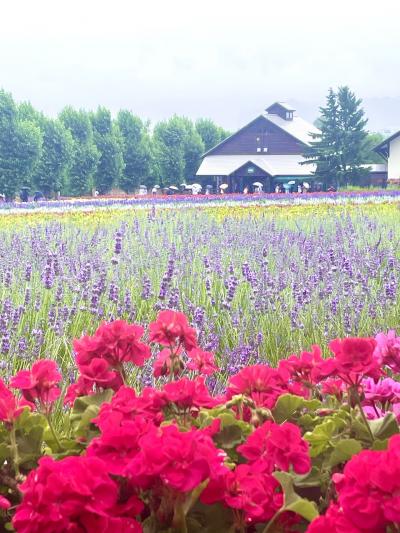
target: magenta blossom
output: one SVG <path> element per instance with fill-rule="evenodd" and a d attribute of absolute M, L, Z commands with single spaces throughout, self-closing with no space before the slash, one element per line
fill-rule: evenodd
<path fill-rule="evenodd" d="M 390 330 L 388 334 L 380 333 L 375 337 L 376 343 L 376 347 L 374 353 L 374 358 L 375 356 L 381 365 L 388 366 L 393 372 L 400 373 L 400 337 L 397 337 L 395 330 Z"/>

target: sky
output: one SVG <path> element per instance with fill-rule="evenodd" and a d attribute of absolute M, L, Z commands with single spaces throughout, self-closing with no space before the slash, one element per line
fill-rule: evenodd
<path fill-rule="evenodd" d="M 208 117 L 233 132 L 259 114 L 274 101 L 289 101 L 306 119 L 313 120 L 318 116 L 318 107 L 324 104 L 329 87 L 348 85 L 363 101 L 371 131 L 396 131 L 400 129 L 400 0 L 305 0 L 301 2 L 293 0 L 139 0 L 0 0 L 0 87 L 12 93 L 17 101 L 28 101 L 45 113 L 54 116 L 66 105 L 88 109 L 103 105 L 116 114 L 122 107 L 154 122 L 167 118 L 175 113 L 193 118 Z"/>

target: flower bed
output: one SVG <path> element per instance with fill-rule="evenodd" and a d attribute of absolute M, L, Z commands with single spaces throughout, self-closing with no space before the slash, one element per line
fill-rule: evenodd
<path fill-rule="evenodd" d="M 230 378 L 223 395 L 211 395 L 207 383 L 217 369 L 213 354 L 199 347 L 197 334 L 183 313 L 163 309 L 146 334 L 143 327 L 120 320 L 102 324 L 92 336 L 85 336 L 73 342 L 79 377 L 65 392 L 60 389 L 61 376 L 53 360 L 37 360 L 30 370 L 20 370 L 7 384 L 0 382 L 1 457 L 0 482 L 3 527 L 25 533 L 144 531 L 149 532 L 288 532 L 292 531 L 327 532 L 376 532 L 398 531 L 400 523 L 400 442 L 398 419 L 400 400 L 399 384 L 393 379 L 400 370 L 400 340 L 393 331 L 373 338 L 336 339 L 328 345 L 333 356 L 323 360 L 319 346 L 281 361 L 276 369 L 262 363 L 246 367 Z M 152 349 L 156 354 L 153 370 L 158 386 L 145 388 L 139 393 L 128 385 L 137 368 L 150 358 Z"/>

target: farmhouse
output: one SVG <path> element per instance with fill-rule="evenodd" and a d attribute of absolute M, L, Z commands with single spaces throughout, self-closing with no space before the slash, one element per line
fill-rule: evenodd
<path fill-rule="evenodd" d="M 228 192 L 241 192 L 246 188 L 252 190 L 254 183 L 262 183 L 264 191 L 274 191 L 278 185 L 283 190 L 297 190 L 298 185 L 313 186 L 315 165 L 300 165 L 304 160 L 303 153 L 313 140 L 313 134 L 318 134 L 319 130 L 312 124 L 297 115 L 295 109 L 286 103 L 276 102 L 268 107 L 265 112 L 235 133 L 214 147 L 205 154 L 196 175 L 201 178 L 204 185 L 208 182 L 218 187 L 225 182 Z"/>
<path fill-rule="evenodd" d="M 381 155 L 387 162 L 387 176 L 389 182 L 400 182 L 400 130 L 398 132 L 390 136 L 377 146 L 375 147 L 375 151 Z"/>

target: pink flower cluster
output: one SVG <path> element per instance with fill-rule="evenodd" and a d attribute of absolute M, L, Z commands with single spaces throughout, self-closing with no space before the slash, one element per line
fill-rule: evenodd
<path fill-rule="evenodd" d="M 114 391 L 110 401 L 102 404 L 90 424 L 90 436 L 82 455 L 65 457 L 57 461 L 50 457 L 42 457 L 20 486 L 22 500 L 17 507 L 11 523 L 17 532 L 28 533 L 142 531 L 143 522 L 153 520 L 152 530 L 171 530 L 198 498 L 203 506 L 217 504 L 231 510 L 235 528 L 240 531 L 252 531 L 256 526 L 274 519 L 277 530 L 289 532 L 300 522 L 301 531 L 306 527 L 300 516 L 284 511 L 285 495 L 274 473 L 281 471 L 297 476 L 306 476 L 312 468 L 308 442 L 303 438 L 301 428 L 288 420 L 278 425 L 275 405 L 283 394 L 293 394 L 306 399 L 329 397 L 328 407 L 348 401 L 360 416 L 360 401 L 367 417 L 383 416 L 400 404 L 400 384 L 393 378 L 400 360 L 400 343 L 394 332 L 371 339 L 335 339 L 329 346 L 334 356 L 324 359 L 318 346 L 282 361 L 276 369 L 260 364 L 247 367 L 230 378 L 224 395 L 217 397 L 210 393 L 205 378 L 218 370 L 213 354 L 202 350 L 198 343 L 196 331 L 181 312 L 161 311 L 150 327 L 148 343 L 143 342 L 145 333 L 142 327 L 119 320 L 101 325 L 93 336 L 84 336 L 73 344 L 80 373 L 77 382 L 70 387 L 64 400 L 70 406 L 77 397 L 109 389 Z M 338 465 L 332 479 L 334 487 L 327 512 L 312 522 L 308 529 L 312 533 L 331 531 L 378 533 L 400 523 L 400 436 L 394 436 L 385 451 L 362 451 L 344 465 Z M 54 402 L 59 398 L 61 375 L 53 361 L 42 360 L 34 363 L 31 370 L 21 370 L 10 382 L 10 386 L 21 391 L 16 396 L 0 379 L 0 420 L 11 430 L 26 405 L 44 414 L 49 423 Z M 142 366 L 151 356 L 151 343 L 154 347 L 154 375 L 160 378 L 158 388 L 146 387 L 139 393 L 127 385 L 126 363 Z M 0 497 L 0 513 L 10 513 L 11 504 L 6 493 Z M 357 394 L 357 403 L 351 404 L 352 394 Z"/>
<path fill-rule="evenodd" d="M 345 531 L 351 533 L 384 533 L 388 531 L 396 531 L 400 522 L 400 435 L 396 435 L 390 438 L 387 451 L 374 451 L 366 450 L 353 457 L 346 465 L 342 474 L 335 474 L 333 478 L 338 496 L 337 503 L 331 504 L 326 514 L 316 519 L 307 530 L 310 533 L 337 533 Z"/>

